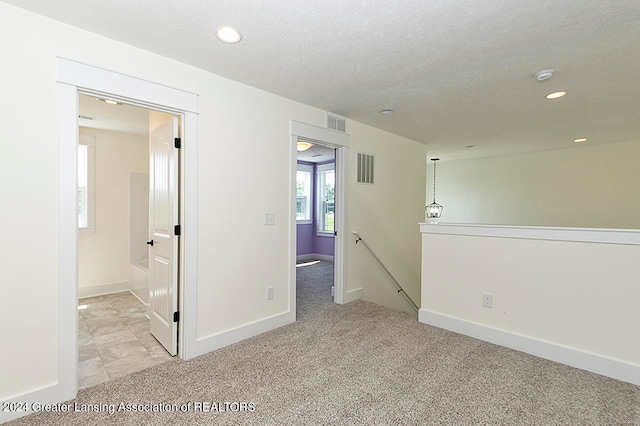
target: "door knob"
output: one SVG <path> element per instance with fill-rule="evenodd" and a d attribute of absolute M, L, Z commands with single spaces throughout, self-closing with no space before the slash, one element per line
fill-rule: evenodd
<path fill-rule="evenodd" d="M 154 245 L 154 241 L 152 240 L 150 240 L 146 242 L 146 244 L 152 246 Z"/>

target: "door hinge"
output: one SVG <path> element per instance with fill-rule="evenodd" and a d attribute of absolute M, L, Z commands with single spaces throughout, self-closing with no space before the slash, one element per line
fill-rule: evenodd
<path fill-rule="evenodd" d="M 181 138 L 175 138 L 174 140 L 174 144 L 175 148 L 180 149 L 181 147 Z"/>
<path fill-rule="evenodd" d="M 175 322 L 179 322 L 179 316 L 180 318 L 179 311 L 175 311 L 177 312 L 174 312 L 173 316 L 173 320 L 174 324 Z"/>
<path fill-rule="evenodd" d="M 177 236 L 181 235 L 181 225 L 175 225 L 174 228 L 174 235 Z"/>

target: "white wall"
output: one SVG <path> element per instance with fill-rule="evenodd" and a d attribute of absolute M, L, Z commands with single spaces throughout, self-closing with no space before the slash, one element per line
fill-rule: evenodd
<path fill-rule="evenodd" d="M 424 221 L 425 192 L 426 146 L 364 125 L 349 122 L 348 130 L 351 135 L 352 143 L 349 154 L 352 174 L 349 178 L 349 199 L 348 206 L 350 215 L 348 227 L 349 232 L 357 231 L 419 307 L 420 303 L 420 263 L 421 241 L 417 223 Z M 415 310 L 402 294 L 398 294 L 395 286 L 362 244 L 355 245 L 355 237 L 349 235 L 348 258 L 348 289 L 364 288 L 364 299 L 415 314 Z M 375 168 L 374 185 L 356 184 L 356 164 L 358 151 L 375 156 Z"/>
<path fill-rule="evenodd" d="M 141 173 L 135 172 L 129 174 L 129 236 L 129 259 L 132 264 L 148 258 L 148 247 L 146 243 L 149 238 L 149 173 Z"/>
<path fill-rule="evenodd" d="M 437 164 L 437 202 L 445 207 L 441 222 L 460 223 L 503 224 L 542 226 L 581 227 L 640 229 L 640 168 L 637 160 L 640 156 L 640 141 L 595 146 L 579 145 L 566 149 L 521 155 L 473 160 L 448 162 L 444 159 Z M 432 200 L 432 181 L 433 171 L 431 163 L 428 168 L 428 199 Z"/>
<path fill-rule="evenodd" d="M 164 112 L 153 110 L 149 110 L 149 135 L 160 126 L 170 119 L 173 115 Z M 180 130 L 182 124 L 180 119 L 178 121 L 178 126 Z"/>
<path fill-rule="evenodd" d="M 4 341 L 12 342 L 12 350 L 0 352 L 0 400 L 31 393 L 58 383 L 58 257 L 66 255 L 58 251 L 58 169 L 56 57 L 68 58 L 198 94 L 198 203 L 197 338 L 202 340 L 286 313 L 289 307 L 290 177 L 292 150 L 290 135 L 290 120 L 324 126 L 325 112 L 225 79 L 196 68 L 0 3 L 0 50 L 5 64 L 0 89 L 3 95 L 0 111 L 6 125 L 0 131 L 5 142 L 0 160 L 0 181 L 11 184 L 2 185 L 2 199 L 13 208 L 0 208 L 0 218 L 6 225 L 0 266 L 4 293 L 0 305 L 6 321 L 0 322 L 0 333 Z M 419 244 L 402 244 L 399 239 L 409 234 L 418 239 L 416 224 L 421 218 L 424 199 L 424 158 L 414 159 L 425 150 L 416 144 L 361 125 L 350 125 L 353 147 L 378 154 L 380 187 L 351 189 L 358 202 L 350 202 L 349 227 L 359 227 L 375 247 L 383 243 L 396 248 L 399 255 L 383 252 L 393 268 L 407 266 L 412 280 L 419 269 Z M 349 266 L 349 288 L 365 287 L 369 284 L 358 276 L 364 265 Z M 263 212 L 275 212 L 275 226 L 262 226 Z M 399 153 L 385 161 L 392 149 L 382 147 L 382 143 L 398 144 Z M 274 287 L 275 299 L 266 301 L 266 287 Z M 356 263 L 356 254 L 349 250 L 348 263 Z M 393 191 L 392 204 L 386 200 L 387 191 Z M 396 177 L 392 167 L 401 166 Z"/>
<path fill-rule="evenodd" d="M 637 245 L 573 241 L 565 235 L 554 241 L 524 234 L 518 230 L 506 230 L 516 237 L 465 235 L 466 229 L 445 230 L 448 234 L 431 233 L 449 225 L 427 225 L 423 237 L 423 257 L 421 321 L 426 322 L 575 366 L 640 384 L 640 310 L 637 305 L 640 298 L 640 287 L 637 283 L 640 272 L 640 233 L 634 236 Z M 484 293 L 493 295 L 493 309 L 482 307 L 482 297 Z M 525 234 L 553 235 L 555 230 L 534 230 Z M 589 235 L 591 231 L 567 230 L 566 234 Z"/>
<path fill-rule="evenodd" d="M 129 280 L 130 218 L 129 197 L 131 173 L 148 173 L 149 166 L 148 155 L 148 136 L 134 135 L 93 129 L 81 128 L 80 133 L 95 136 L 95 234 L 79 235 L 78 242 L 79 255 L 78 260 L 79 287 L 94 287 L 127 282 Z"/>

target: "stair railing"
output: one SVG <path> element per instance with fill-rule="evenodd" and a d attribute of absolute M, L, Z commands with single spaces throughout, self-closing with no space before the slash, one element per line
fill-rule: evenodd
<path fill-rule="evenodd" d="M 367 244 L 357 231 L 352 232 L 356 237 L 356 245 L 360 242 L 366 247 L 373 257 L 383 269 L 395 284 L 397 288 L 397 293 L 402 293 L 415 309 L 419 311 L 419 307 L 417 305 L 398 282 L 395 278 L 375 253 Z"/>

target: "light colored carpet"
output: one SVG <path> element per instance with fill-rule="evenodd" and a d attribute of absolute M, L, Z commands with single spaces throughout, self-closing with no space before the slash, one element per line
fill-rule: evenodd
<path fill-rule="evenodd" d="M 342 306 L 332 304 L 330 294 L 330 265 L 322 264 L 315 270 L 299 267 L 299 317 L 297 322 L 189 361 L 171 361 L 79 392 L 76 404 L 157 404 L 192 404 L 188 412 L 150 413 L 41 413 L 17 420 L 11 425 L 162 425 L 169 424 L 238 425 L 624 425 L 640 425 L 640 387 L 545 360 L 419 323 L 414 316 L 361 301 Z M 202 402 L 254 403 L 253 412 L 196 412 L 193 403 Z M 309 277 L 326 277 L 324 282 L 313 282 Z"/>

